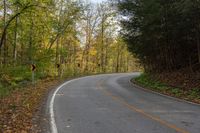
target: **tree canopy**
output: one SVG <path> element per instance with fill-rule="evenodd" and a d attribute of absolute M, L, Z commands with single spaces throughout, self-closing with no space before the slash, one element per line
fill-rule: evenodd
<path fill-rule="evenodd" d="M 118 9 L 122 18 L 121 20 L 122 28 L 123 26 L 121 33 L 124 39 L 127 43 L 130 51 L 137 55 L 141 62 L 145 66 L 146 71 L 157 72 L 172 71 L 179 70 L 185 68 L 190 68 L 191 72 L 199 71 L 200 67 L 200 9 L 200 2 L 197 0 L 167 0 L 119 0 L 115 2 L 118 4 Z"/>
<path fill-rule="evenodd" d="M 118 24 L 116 20 L 116 10 L 112 7 L 110 2 L 105 2 L 96 4 L 82 1 L 66 0 L 4 0 L 0 2 L 0 88 L 5 88 L 1 86 L 9 85 L 31 80 L 32 71 L 30 67 L 34 65 L 36 67 L 35 72 L 36 79 L 44 78 L 50 76 L 57 77 L 82 75 L 94 73 L 123 72 L 132 71 L 135 65 L 133 56 L 128 52 L 126 44 L 121 40 L 117 30 Z"/>

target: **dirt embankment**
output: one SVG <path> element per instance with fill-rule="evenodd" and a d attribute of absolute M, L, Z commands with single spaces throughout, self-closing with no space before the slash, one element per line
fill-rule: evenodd
<path fill-rule="evenodd" d="M 187 71 L 178 71 L 176 72 L 172 72 L 157 74 L 154 75 L 153 78 L 158 80 L 169 85 L 173 87 L 176 87 L 181 88 L 185 90 L 192 89 L 200 89 L 200 73 L 196 72 L 198 73 L 191 73 Z"/>
<path fill-rule="evenodd" d="M 188 71 L 178 71 L 174 72 L 156 73 L 145 73 L 138 77 L 134 79 L 133 80 L 134 83 L 147 89 L 148 89 L 167 95 L 174 97 L 175 97 L 200 104 L 200 73 L 196 72 L 197 73 L 192 73 Z"/>

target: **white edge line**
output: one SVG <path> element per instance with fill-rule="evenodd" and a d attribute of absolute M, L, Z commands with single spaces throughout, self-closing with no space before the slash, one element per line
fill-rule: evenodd
<path fill-rule="evenodd" d="M 136 84 L 135 84 L 131 81 L 132 79 L 129 80 L 129 81 L 132 86 L 145 91 L 150 92 L 154 94 L 160 95 L 161 96 L 166 97 L 170 99 L 177 100 L 175 101 L 183 102 L 193 105 L 200 106 L 200 104 L 192 102 L 182 99 L 181 99 L 174 97 L 163 94 L 149 89 L 147 89 L 143 87 Z"/>
<path fill-rule="evenodd" d="M 76 79 L 74 79 L 66 82 L 59 86 L 54 92 L 51 99 L 49 107 L 50 115 L 50 119 L 51 129 L 51 133 L 58 133 L 56 124 L 55 120 L 54 111 L 53 107 L 54 109 L 54 103 L 55 97 L 58 91 L 64 86 L 68 84 L 77 80 L 82 79 L 80 78 Z"/>
<path fill-rule="evenodd" d="M 54 109 L 53 110 L 54 106 L 54 103 L 55 97 L 58 91 L 64 86 L 72 82 L 82 79 L 94 76 L 98 76 L 109 75 L 113 75 L 114 73 L 112 74 L 106 74 L 94 75 L 82 77 L 75 79 L 70 80 L 64 83 L 57 88 L 54 92 L 50 101 L 49 109 L 50 117 L 50 124 L 51 128 L 50 126 L 51 130 L 51 133 L 58 133 L 58 132 L 55 120 Z"/>
<path fill-rule="evenodd" d="M 54 103 L 55 97 L 58 91 L 64 86 L 72 82 L 82 79 L 94 76 L 101 76 L 106 75 L 121 74 L 129 74 L 127 73 L 114 73 L 110 74 L 105 74 L 95 75 L 87 76 L 75 79 L 70 80 L 64 83 L 57 88 L 54 92 L 50 101 L 49 109 L 50 117 L 50 123 L 51 133 L 58 133 L 58 132 L 55 120 L 54 109 L 53 110 L 54 106 Z M 132 74 L 131 72 L 130 74 Z"/>

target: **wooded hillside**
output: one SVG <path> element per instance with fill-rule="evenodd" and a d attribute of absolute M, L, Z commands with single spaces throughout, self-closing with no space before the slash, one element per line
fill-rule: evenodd
<path fill-rule="evenodd" d="M 163 82 L 169 85 L 187 89 L 200 88 L 200 1 L 196 0 L 139 0 L 114 0 L 118 8 L 121 19 L 122 30 L 121 31 L 123 38 L 128 45 L 128 49 L 138 57 L 141 63 L 144 67 L 146 72 L 150 74 L 152 79 L 155 79 Z"/>
<path fill-rule="evenodd" d="M 186 68 L 190 70 L 190 72 L 200 72 L 200 1 L 196 0 L 156 0 L 118 0 L 119 13 L 123 16 L 122 23 L 123 28 L 122 33 L 125 39 L 128 44 L 129 50 L 137 55 L 141 62 L 144 66 L 146 71 L 155 72 L 170 72 L 175 71 Z"/>

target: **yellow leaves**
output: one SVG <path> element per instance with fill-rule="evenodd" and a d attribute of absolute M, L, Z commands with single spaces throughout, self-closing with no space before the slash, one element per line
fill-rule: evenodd
<path fill-rule="evenodd" d="M 91 49 L 89 52 L 90 55 L 92 56 L 96 56 L 97 54 L 97 50 L 95 49 Z"/>

